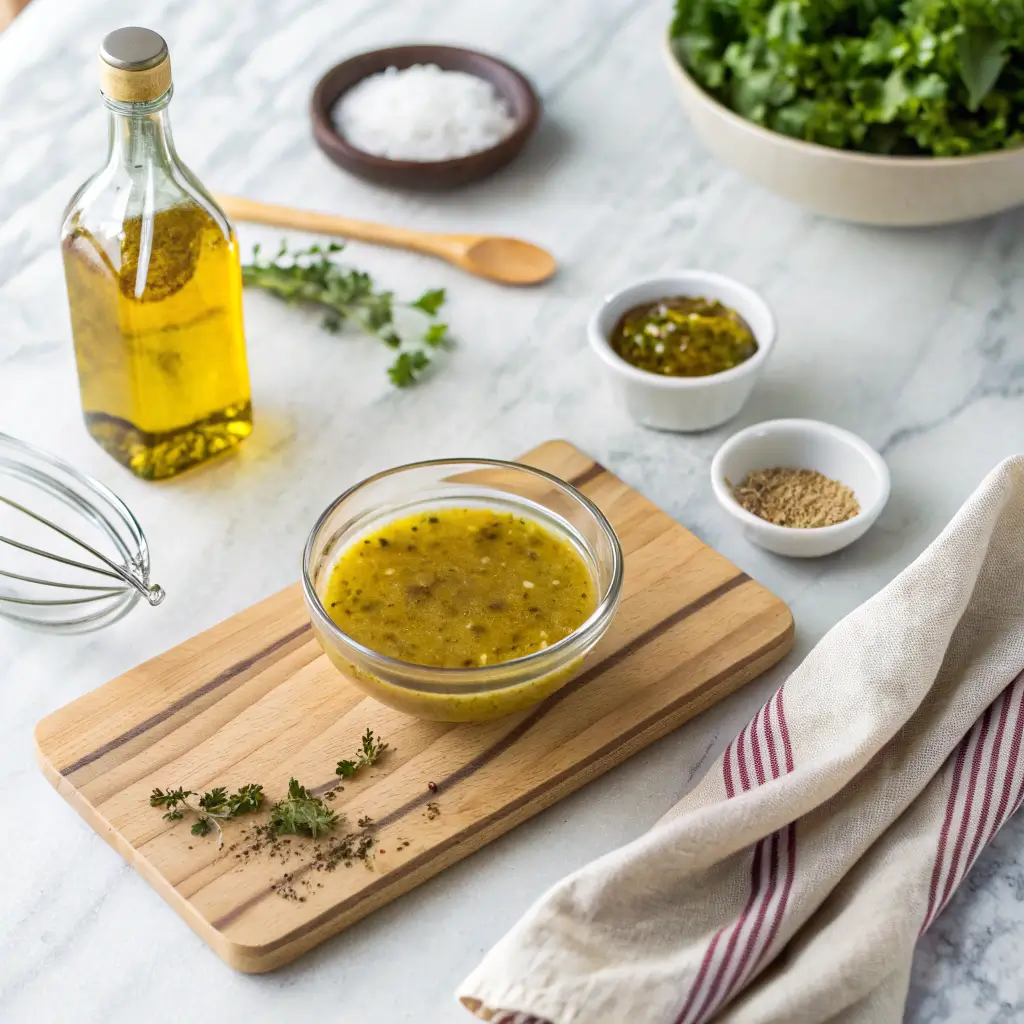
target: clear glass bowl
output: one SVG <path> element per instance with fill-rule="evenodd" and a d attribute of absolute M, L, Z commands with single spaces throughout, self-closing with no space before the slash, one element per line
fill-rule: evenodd
<path fill-rule="evenodd" d="M 405 465 L 371 477 L 345 492 L 324 511 L 312 530 L 303 555 L 303 590 L 315 635 L 333 664 L 367 694 L 390 706 L 417 717 L 442 721 L 473 721 L 494 718 L 527 708 L 553 693 L 576 674 L 584 658 L 606 631 L 620 600 L 623 572 L 622 551 L 613 529 L 599 509 L 571 485 L 543 471 L 513 463 L 492 460 L 448 459 Z M 574 633 L 549 647 L 520 658 L 485 667 L 444 668 L 416 665 L 377 653 L 350 637 L 329 617 L 323 601 L 332 570 L 342 552 L 360 538 L 394 519 L 440 508 L 469 506 L 523 514 L 573 544 L 587 565 L 598 591 L 598 607 Z"/>

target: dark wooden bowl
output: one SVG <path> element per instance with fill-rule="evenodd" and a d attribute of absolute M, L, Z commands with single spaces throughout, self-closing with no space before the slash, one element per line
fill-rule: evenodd
<path fill-rule="evenodd" d="M 372 182 L 393 187 L 441 189 L 464 185 L 493 173 L 511 161 L 520 151 L 539 120 L 541 103 L 529 81 L 520 73 L 500 60 L 481 53 L 457 47 L 425 44 L 397 46 L 364 53 L 343 62 L 329 70 L 318 82 L 311 99 L 311 115 L 316 142 L 331 160 L 347 171 Z M 489 81 L 509 106 L 516 126 L 507 138 L 490 148 L 464 157 L 441 161 L 395 160 L 365 152 L 350 144 L 335 128 L 330 113 L 342 94 L 363 79 L 393 66 L 401 70 L 417 64 L 435 64 L 443 70 L 463 71 Z"/>

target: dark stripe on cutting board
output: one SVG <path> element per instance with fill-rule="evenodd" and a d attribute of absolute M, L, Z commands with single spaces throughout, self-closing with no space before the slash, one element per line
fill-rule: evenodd
<path fill-rule="evenodd" d="M 684 606 L 583 672 L 536 707 L 533 711 L 496 743 L 436 783 L 439 792 L 464 780 L 510 748 L 531 729 L 555 706 L 594 679 L 617 665 L 684 620 L 748 581 L 750 577 L 740 572 L 689 604 Z M 431 856 L 474 834 L 497 816 L 502 816 L 548 789 L 613 748 L 646 725 L 642 724 L 630 733 L 617 739 L 595 754 L 550 780 L 537 790 L 427 851 Z M 432 790 L 413 798 L 377 820 L 377 826 L 381 828 L 394 824 L 412 811 L 424 805 L 436 796 Z M 212 922 L 214 928 L 222 930 L 274 891 L 268 887 Z M 401 877 L 419 863 L 418 858 L 397 868 L 386 877 L 391 880 Z M 292 870 L 292 880 L 302 877 L 312 866 L 306 865 Z M 739 668 L 764 653 L 771 644 L 739 663 Z M 347 902 L 327 912 L 325 920 L 345 907 Z M 280 942 L 285 942 L 309 929 L 304 927 Z M 316 788 L 320 792 L 334 787 L 336 781 Z M 376 882 L 358 896 L 377 887 Z M 688 692 L 679 701 L 692 697 Z"/>
<path fill-rule="evenodd" d="M 513 801 L 397 867 L 351 896 L 301 925 L 290 933 L 260 947 L 261 953 L 271 953 L 307 935 L 339 915 L 351 910 L 353 906 L 422 867 L 451 848 L 462 843 L 533 801 L 540 795 L 561 785 L 586 768 L 606 757 L 630 742 L 655 723 L 648 721 L 638 724 L 550 779 L 542 786 L 520 796 Z M 786 632 L 709 679 L 704 688 L 713 687 L 732 674 L 754 663 L 779 647 L 789 648 L 794 630 L 791 625 Z M 268 889 L 256 895 L 212 923 L 215 929 L 222 930 L 273 892 Z M 662 717 L 670 715 L 693 695 L 685 694 L 664 709 Z M 292 879 L 299 879 L 311 869 L 308 865 L 292 871 Z"/>
<path fill-rule="evenodd" d="M 234 664 L 209 682 L 183 696 L 161 711 L 128 730 L 92 752 L 85 755 L 70 765 L 59 770 L 61 775 L 65 777 L 93 763 L 102 757 L 165 721 L 181 710 L 215 690 L 311 630 L 311 625 L 307 622 L 253 655 Z"/>
<path fill-rule="evenodd" d="M 595 462 L 586 470 L 572 477 L 568 478 L 568 482 L 577 488 L 581 488 L 604 473 L 609 472 L 600 464 Z"/>

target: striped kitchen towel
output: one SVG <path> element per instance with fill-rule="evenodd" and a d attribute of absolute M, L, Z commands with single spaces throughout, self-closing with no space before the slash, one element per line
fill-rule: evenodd
<path fill-rule="evenodd" d="M 939 914 L 983 848 L 1018 805 L 1024 793 L 1024 758 L 1020 754 L 1024 717 L 1024 455 L 996 467 L 934 543 L 888 586 L 833 628 L 732 742 L 701 782 L 646 835 L 571 875 L 542 897 L 461 986 L 459 999 L 482 1020 L 507 1024 L 700 1024 L 706 1021 L 871 1024 L 901 1020 L 915 939 Z"/>

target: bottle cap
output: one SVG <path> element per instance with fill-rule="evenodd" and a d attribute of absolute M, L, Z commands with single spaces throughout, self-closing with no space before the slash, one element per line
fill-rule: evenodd
<path fill-rule="evenodd" d="M 144 103 L 158 99 L 166 93 L 171 85 L 170 60 L 165 40 L 154 31 L 139 27 L 124 27 L 111 32 L 104 38 L 100 51 L 100 84 L 103 95 L 115 101 L 131 103 Z"/>

